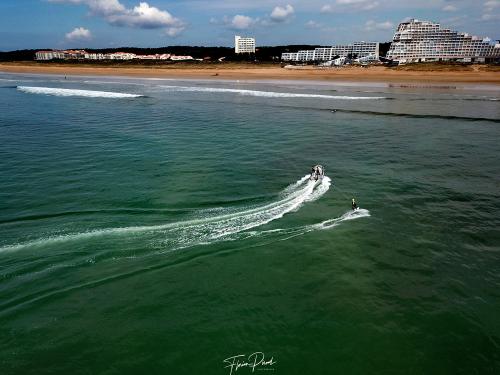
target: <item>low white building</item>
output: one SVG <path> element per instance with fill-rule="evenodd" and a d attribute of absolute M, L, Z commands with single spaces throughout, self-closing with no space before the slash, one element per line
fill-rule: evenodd
<path fill-rule="evenodd" d="M 347 57 L 350 55 L 354 58 L 363 58 L 369 56 L 379 57 L 379 43 L 373 42 L 354 42 L 356 43 L 345 45 L 337 45 L 330 47 L 317 48 L 313 50 L 300 50 L 296 53 L 282 53 L 281 57 L 282 61 L 329 61 L 339 57 Z"/>
<path fill-rule="evenodd" d="M 128 60 L 160 60 L 183 61 L 195 60 L 192 56 L 178 56 L 167 54 L 137 55 L 133 53 L 123 52 L 106 53 L 106 54 L 101 53 L 89 52 L 82 50 L 66 50 L 62 51 L 56 50 L 48 50 L 44 51 L 37 51 L 35 55 L 35 59 L 41 61 L 47 61 L 56 59 L 67 60 Z"/>
<path fill-rule="evenodd" d="M 156 60 L 158 55 L 154 54 L 156 55 L 137 55 L 134 57 L 135 59 L 144 60 Z"/>
<path fill-rule="evenodd" d="M 65 50 L 64 53 L 64 59 L 69 59 L 69 60 L 73 59 L 82 60 L 80 59 L 85 59 L 85 55 L 88 53 L 84 50 Z"/>
<path fill-rule="evenodd" d="M 92 60 L 102 60 L 106 59 L 105 55 L 102 53 L 91 53 L 87 52 L 86 54 L 85 52 L 85 59 Z"/>
<path fill-rule="evenodd" d="M 120 52 L 114 52 L 116 53 L 111 53 L 106 55 L 107 57 L 107 59 L 114 60 L 131 60 L 136 58 L 136 54 L 132 53 Z"/>
<path fill-rule="evenodd" d="M 43 61 L 51 60 L 56 59 L 64 59 L 65 55 L 64 51 L 54 50 L 47 50 L 45 51 L 37 51 L 35 55 L 36 60 Z"/>
<path fill-rule="evenodd" d="M 255 53 L 255 48 L 256 44 L 254 38 L 248 37 L 235 36 L 235 53 L 239 54 L 240 53 Z"/>
<path fill-rule="evenodd" d="M 170 60 L 175 61 L 185 61 L 194 60 L 192 56 L 178 56 L 172 55 L 171 57 L 170 55 Z"/>

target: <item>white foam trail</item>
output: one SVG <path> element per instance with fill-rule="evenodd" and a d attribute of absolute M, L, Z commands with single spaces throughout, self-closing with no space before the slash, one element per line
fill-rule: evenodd
<path fill-rule="evenodd" d="M 191 246 L 198 243 L 208 243 L 223 237 L 263 225 L 280 218 L 290 212 L 297 210 L 303 203 L 317 199 L 327 192 L 332 181 L 326 176 L 319 182 L 309 180 L 309 174 L 285 189 L 277 201 L 268 204 L 246 208 L 234 211 L 227 211 L 223 210 L 222 214 L 214 216 L 185 221 L 153 226 L 138 226 L 103 229 L 80 233 L 55 236 L 7 246 L 0 248 L 0 253 L 20 250 L 28 247 L 41 246 L 70 241 L 90 239 L 96 237 L 114 235 L 148 233 L 157 237 L 159 234 L 162 242 L 177 247 Z"/>
<path fill-rule="evenodd" d="M 352 210 L 347 212 L 338 218 L 330 219 L 314 225 L 310 226 L 311 229 L 318 230 L 329 229 L 334 227 L 338 225 L 344 221 L 353 220 L 365 217 L 371 216 L 368 210 L 360 208 L 353 211 Z"/>
<path fill-rule="evenodd" d="M 316 94 L 297 93 L 279 92 L 274 92 L 253 90 L 222 88 L 202 87 L 180 86 L 171 86 L 161 85 L 160 87 L 167 89 L 169 91 L 201 92 L 212 93 L 233 93 L 245 96 L 267 97 L 274 98 L 316 98 L 334 100 L 375 100 L 386 99 L 386 97 L 364 96 L 339 96 Z"/>
<path fill-rule="evenodd" d="M 331 229 L 339 225 L 343 222 L 371 216 L 368 210 L 361 208 L 355 211 L 350 210 L 339 217 L 326 220 L 320 223 L 296 227 L 284 229 L 282 228 L 260 231 L 247 231 L 239 234 L 239 236 L 233 239 L 245 239 L 255 237 L 260 237 L 270 235 L 278 235 L 280 241 L 289 239 L 298 236 L 300 236 L 313 231 Z"/>
<path fill-rule="evenodd" d="M 141 97 L 144 95 L 134 94 L 113 92 L 97 91 L 90 90 L 68 89 L 60 88 L 40 87 L 18 86 L 17 87 L 18 90 L 26 93 L 35 94 L 41 94 L 66 97 L 71 97 L 75 96 L 80 97 L 103 98 L 134 98 Z"/>

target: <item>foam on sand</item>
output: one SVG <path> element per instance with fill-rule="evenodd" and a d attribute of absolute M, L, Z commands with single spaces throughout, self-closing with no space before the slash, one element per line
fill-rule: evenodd
<path fill-rule="evenodd" d="M 387 97 L 373 96 L 341 96 L 316 94 L 281 92 L 275 92 L 252 90 L 224 88 L 203 87 L 181 86 L 170 86 L 162 85 L 161 87 L 169 91 L 199 92 L 206 93 L 232 93 L 244 96 L 266 97 L 271 98 L 313 98 L 333 100 L 376 100 L 387 99 Z"/>
<path fill-rule="evenodd" d="M 68 97 L 79 97 L 102 98 L 132 98 L 143 97 L 144 95 L 114 92 L 98 91 L 89 90 L 71 89 L 43 87 L 17 86 L 17 89 L 22 92 L 33 94 L 40 94 L 57 96 Z"/>

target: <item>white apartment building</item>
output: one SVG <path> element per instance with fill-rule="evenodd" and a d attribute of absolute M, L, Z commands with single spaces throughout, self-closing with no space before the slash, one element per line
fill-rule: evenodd
<path fill-rule="evenodd" d="M 35 55 L 35 60 L 46 61 L 56 59 L 72 60 L 76 59 L 78 60 L 82 59 L 87 60 L 163 60 L 179 61 L 188 60 L 193 60 L 193 56 L 177 56 L 169 54 L 139 55 L 132 53 L 125 52 L 103 53 L 88 52 L 83 50 L 66 50 L 62 51 L 56 50 L 50 50 L 48 51 L 37 51 Z"/>
<path fill-rule="evenodd" d="M 63 50 L 65 51 L 57 50 L 50 50 L 48 51 L 37 51 L 35 54 L 35 59 L 43 61 L 43 60 L 64 59 L 68 60 L 69 59 L 85 59 L 87 52 L 83 50 Z"/>
<path fill-rule="evenodd" d="M 193 60 L 195 59 L 191 56 L 176 56 L 174 55 L 169 57 L 173 61 L 188 61 Z"/>
<path fill-rule="evenodd" d="M 487 60 L 496 60 L 500 59 L 500 43 L 492 44 L 488 38 L 481 38 L 464 33 L 460 33 L 446 28 L 441 28 L 440 24 L 427 21 L 421 21 L 414 19 L 409 21 L 400 23 L 394 36 L 393 41 L 388 52 L 387 57 L 401 63 L 423 62 L 430 61 L 484 62 Z"/>
<path fill-rule="evenodd" d="M 329 61 L 339 57 L 346 57 L 350 55 L 357 58 L 362 58 L 370 56 L 378 60 L 379 54 L 379 43 L 373 42 L 355 42 L 354 44 L 342 45 L 337 45 L 330 47 L 317 48 L 313 50 L 301 50 L 296 53 L 282 53 L 281 59 L 284 61 Z"/>
<path fill-rule="evenodd" d="M 85 59 L 90 60 L 104 60 L 106 59 L 106 55 L 102 53 L 92 53 L 86 52 L 85 55 Z"/>
<path fill-rule="evenodd" d="M 115 53 L 110 53 L 105 55 L 105 58 L 111 60 L 131 60 L 137 58 L 137 55 L 133 53 L 121 52 L 113 52 Z"/>
<path fill-rule="evenodd" d="M 247 37 L 235 36 L 235 53 L 239 54 L 240 53 L 255 53 L 255 39 L 253 38 Z"/>
<path fill-rule="evenodd" d="M 50 51 L 37 51 L 35 55 L 36 55 L 36 60 L 41 60 L 41 61 L 57 59 L 63 59 L 65 58 L 64 51 L 52 50 L 48 50 Z"/>

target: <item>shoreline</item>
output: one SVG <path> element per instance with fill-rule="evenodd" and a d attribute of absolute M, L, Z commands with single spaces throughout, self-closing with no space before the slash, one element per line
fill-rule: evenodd
<path fill-rule="evenodd" d="M 500 85 L 500 72 L 475 69 L 470 71 L 418 71 L 398 70 L 377 66 L 367 68 L 359 67 L 325 68 L 303 67 L 296 69 L 288 69 L 277 66 L 250 67 L 246 66 L 190 67 L 182 66 L 175 67 L 169 66 L 139 66 L 135 67 L 111 66 L 107 67 L 101 66 L 53 65 L 38 65 L 31 63 L 0 63 L 0 73 L 71 75 L 76 76 L 106 76 L 144 78 L 197 79 L 216 80 L 279 80 L 302 81 L 324 81 L 331 83 L 338 81 L 342 82 L 385 83 L 389 84 L 426 85 L 481 84 Z"/>

